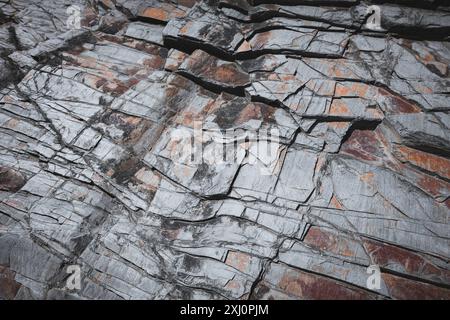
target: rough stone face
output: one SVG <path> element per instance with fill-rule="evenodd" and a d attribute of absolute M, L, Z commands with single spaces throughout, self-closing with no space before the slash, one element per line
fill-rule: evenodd
<path fill-rule="evenodd" d="M 450 96 L 450 8 L 442 1 L 358 1 L 354 0 L 288 1 L 233 0 L 207 1 L 177 0 L 100 0 L 96 1 L 0 0 L 0 299 L 450 299 Z M 67 289 L 67 267 L 80 266 L 81 288 Z M 381 268 L 379 289 L 367 285 L 369 265 Z M 379 25 L 374 29 L 371 10 L 380 13 Z"/>

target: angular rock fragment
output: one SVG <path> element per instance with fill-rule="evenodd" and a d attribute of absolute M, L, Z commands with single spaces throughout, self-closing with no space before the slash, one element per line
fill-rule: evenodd
<path fill-rule="evenodd" d="M 0 190 L 5 191 L 10 191 L 15 192 L 19 190 L 25 183 L 25 178 L 21 173 L 6 167 L 0 167 Z"/>
<path fill-rule="evenodd" d="M 286 299 L 286 297 L 278 297 L 278 291 L 284 295 L 295 299 L 306 300 L 312 300 L 331 299 L 336 296 L 340 296 L 344 299 L 358 300 L 365 299 L 376 299 L 376 295 L 369 293 L 364 290 L 350 286 L 328 278 L 305 272 L 279 264 L 272 263 L 268 269 L 263 280 L 255 290 L 255 298 L 264 299 L 279 298 Z"/>

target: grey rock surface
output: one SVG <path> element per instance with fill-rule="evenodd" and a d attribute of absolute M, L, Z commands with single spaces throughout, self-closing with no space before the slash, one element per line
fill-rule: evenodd
<path fill-rule="evenodd" d="M 450 8 L 439 1 L 361 1 L 353 0 L 291 1 L 227 0 L 213 1 L 173 0 L 66 0 L 0 0 L 0 299 L 450 299 L 450 90 Z M 367 287 L 367 267 L 377 265 L 381 269 L 380 288 Z M 80 287 L 70 289 L 68 267 L 80 267 Z"/>

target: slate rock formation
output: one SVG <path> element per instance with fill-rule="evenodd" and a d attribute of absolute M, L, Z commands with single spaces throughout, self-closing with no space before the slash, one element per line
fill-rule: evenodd
<path fill-rule="evenodd" d="M 0 299 L 450 299 L 450 113 L 450 4 L 446 1 L 417 1 L 301 0 L 295 1 L 195 0 L 0 0 Z M 202 132 L 261 131 L 280 133 L 269 174 L 262 174 L 254 163 L 266 161 L 253 152 L 258 141 L 241 140 L 224 161 L 189 162 L 179 156 L 189 143 L 180 132 L 195 133 L 197 122 L 202 122 Z M 67 266 L 80 266 L 80 288 L 67 289 Z M 381 270 L 380 287 L 367 286 L 369 265 Z M 213 152 L 221 143 L 210 136 L 201 142 L 204 152 Z M 373 29 L 367 22 L 379 11 L 379 25 Z"/>

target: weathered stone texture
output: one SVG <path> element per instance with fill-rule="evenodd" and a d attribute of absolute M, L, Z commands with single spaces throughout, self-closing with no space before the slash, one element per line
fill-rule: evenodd
<path fill-rule="evenodd" d="M 450 299 L 450 72 L 450 8 L 437 1 L 381 1 L 379 29 L 368 27 L 369 6 L 380 1 L 332 0 L 324 1 L 288 1 L 97 0 L 0 0 L 0 299 Z M 235 132 L 278 132 L 278 142 L 271 133 L 263 146 L 275 153 L 270 159 L 257 152 L 261 141 L 247 137 L 236 142 L 236 148 L 220 153 L 222 142 L 215 134 L 231 129 Z M 185 155 L 200 121 L 206 134 L 197 146 L 214 161 L 191 162 Z M 81 266 L 81 289 L 72 291 L 65 287 L 68 265 Z M 382 272 L 380 289 L 367 287 L 367 266 L 378 265 Z M 79 29 L 66 22 L 73 18 L 69 5 L 80 13 Z M 264 174 L 256 164 L 270 168 Z"/>

